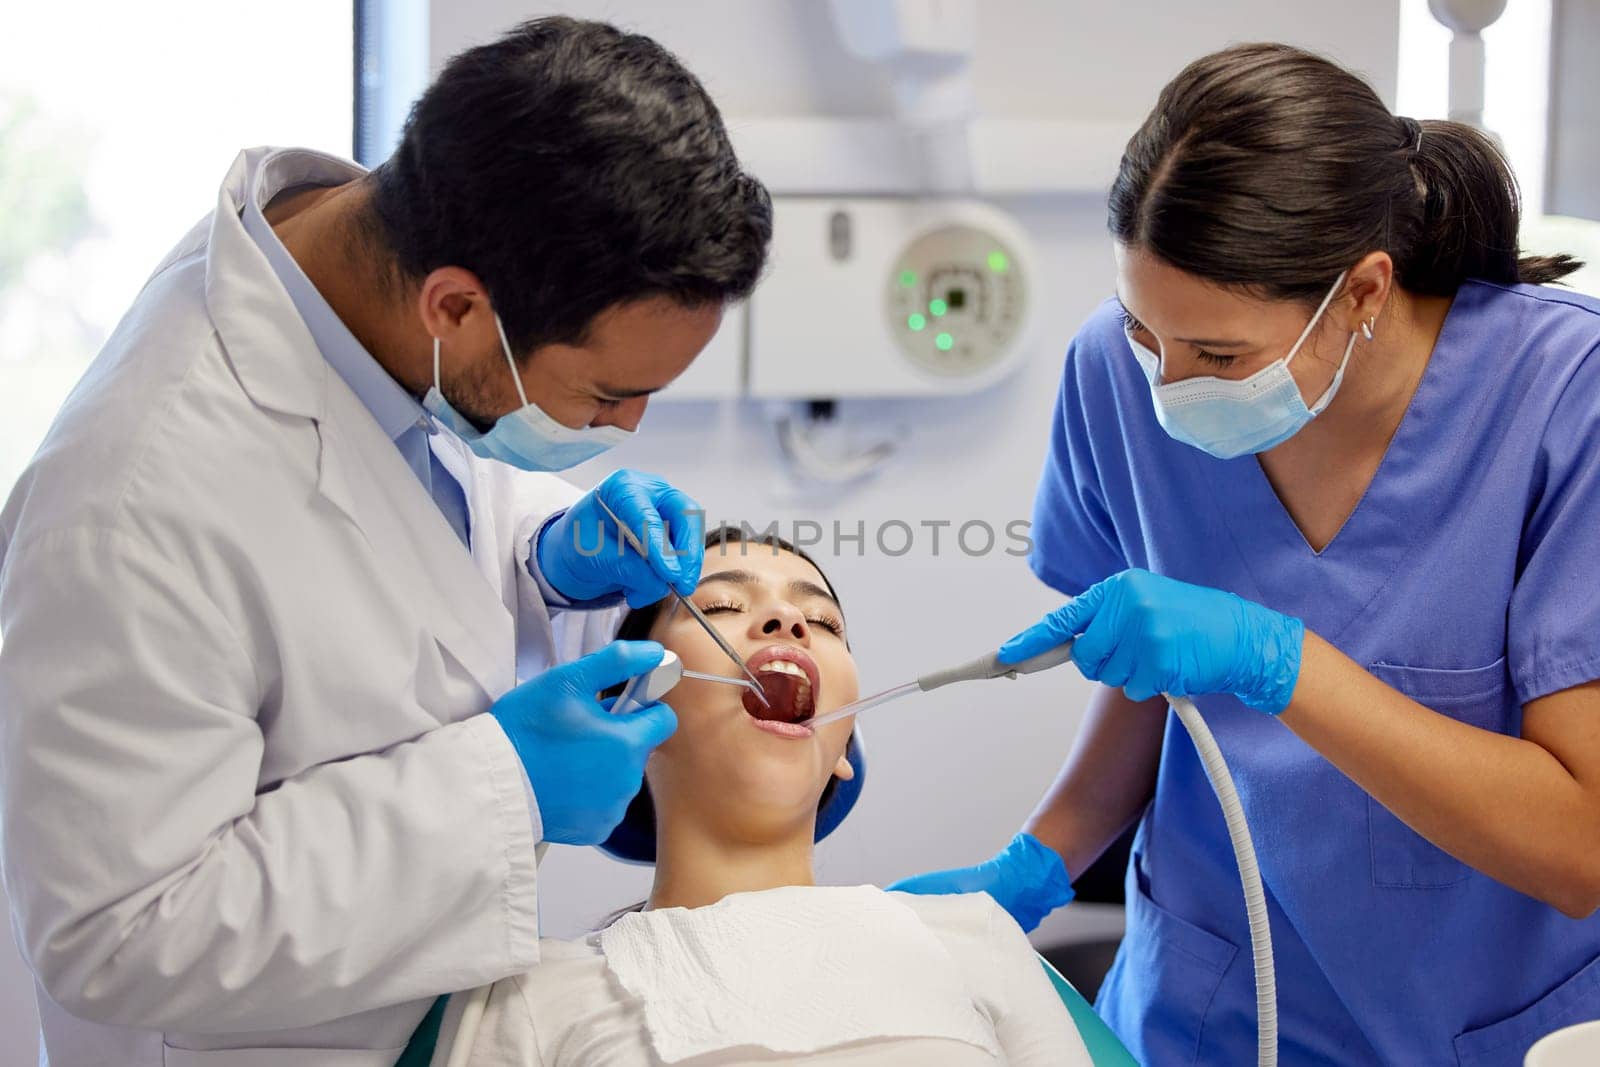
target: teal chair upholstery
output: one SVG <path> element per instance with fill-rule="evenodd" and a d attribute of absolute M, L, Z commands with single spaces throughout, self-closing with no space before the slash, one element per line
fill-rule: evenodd
<path fill-rule="evenodd" d="M 1095 1067 L 1139 1067 L 1137 1062 L 1107 1025 L 1095 1012 L 1092 1007 L 1072 985 L 1042 956 L 1040 962 L 1060 998 L 1070 1013 Z"/>
<path fill-rule="evenodd" d="M 412 1036 L 406 1048 L 397 1062 L 395 1067 L 428 1067 L 438 1040 L 440 1029 L 448 998 L 442 995 L 434 1003 Z"/>
<path fill-rule="evenodd" d="M 1116 1036 L 1094 1011 L 1092 1007 L 1052 965 L 1041 957 L 1040 963 L 1070 1014 L 1086 1046 L 1095 1067 L 1140 1067 Z M 409 1042 L 395 1067 L 428 1067 L 436 1045 L 448 997 L 440 997 L 431 1008 Z"/>

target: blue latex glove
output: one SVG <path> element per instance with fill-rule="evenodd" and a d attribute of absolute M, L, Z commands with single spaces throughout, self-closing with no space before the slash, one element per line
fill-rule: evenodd
<path fill-rule="evenodd" d="M 1161 693 L 1177 696 L 1229 692 L 1251 707 L 1277 715 L 1289 704 L 1299 676 L 1304 623 L 1232 594 L 1133 568 L 1102 581 L 1009 640 L 999 650 L 1000 661 L 1012 664 L 1075 639 L 1071 657 L 1086 677 L 1123 690 L 1131 700 L 1142 701 Z"/>
<path fill-rule="evenodd" d="M 613 473 L 541 531 L 536 548 L 537 562 L 546 581 L 564 596 L 573 601 L 589 601 L 623 592 L 630 607 L 640 607 L 661 600 L 672 588 L 688 597 L 697 587 L 704 551 L 704 511 L 692 498 L 656 476 L 623 468 Z M 647 559 L 623 540 L 617 525 L 596 502 L 601 499 L 650 551 Z"/>
<path fill-rule="evenodd" d="M 1021 832 L 994 858 L 975 866 L 928 873 L 902 880 L 890 886 L 889 890 L 928 895 L 986 892 L 1026 931 L 1033 931 L 1047 914 L 1071 901 L 1074 896 L 1070 876 L 1059 856 L 1030 833 Z"/>
<path fill-rule="evenodd" d="M 657 702 L 625 715 L 612 715 L 596 696 L 599 691 L 651 670 L 661 662 L 665 650 L 655 641 L 618 642 L 576 661 L 552 668 L 506 693 L 489 710 L 509 737 L 531 781 L 543 825 L 543 839 L 555 843 L 586 845 L 603 842 L 623 818 L 628 804 L 641 787 L 646 759 L 651 751 L 675 731 L 678 720 L 669 706 Z"/>

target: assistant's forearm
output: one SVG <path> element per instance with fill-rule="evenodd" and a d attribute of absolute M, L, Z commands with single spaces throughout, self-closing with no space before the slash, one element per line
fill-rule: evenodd
<path fill-rule="evenodd" d="M 1081 874 L 1143 811 L 1154 791 L 1166 714 L 1166 703 L 1159 699 L 1135 704 L 1119 690 L 1097 684 L 1080 731 L 1058 776 L 1024 827 L 1060 855 L 1071 875 Z"/>
<path fill-rule="evenodd" d="M 1405 823 L 1447 853 L 1504 883 L 1572 914 L 1588 914 L 1594 907 L 1592 865 L 1600 835 L 1600 804 L 1549 750 L 1530 741 L 1474 727 L 1431 710 L 1378 680 L 1325 641 L 1307 631 L 1299 683 L 1281 721 Z"/>

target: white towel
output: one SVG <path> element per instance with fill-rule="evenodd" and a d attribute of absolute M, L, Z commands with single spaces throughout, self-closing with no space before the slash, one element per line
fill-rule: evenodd
<path fill-rule="evenodd" d="M 957 964 L 913 910 L 872 886 L 840 888 L 797 887 L 733 895 L 714 905 L 695 909 L 673 908 L 625 915 L 598 936 L 609 969 L 629 994 L 641 1000 L 651 1044 L 663 1062 L 672 1063 L 710 1052 L 747 1046 L 796 1055 L 861 1040 L 912 1037 L 946 1038 L 968 1043 L 1000 1057 L 992 1022 L 980 1013 Z"/>

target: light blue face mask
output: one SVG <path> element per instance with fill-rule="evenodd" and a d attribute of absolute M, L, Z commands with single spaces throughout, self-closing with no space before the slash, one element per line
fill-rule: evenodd
<path fill-rule="evenodd" d="M 1170 436 L 1223 460 L 1266 451 L 1292 437 L 1330 404 L 1341 384 L 1357 335 L 1353 331 L 1335 375 L 1327 390 L 1308 408 L 1288 367 L 1346 278 L 1342 271 L 1288 354 L 1247 378 L 1236 381 L 1207 376 L 1160 384 L 1160 357 L 1124 330 L 1150 385 L 1158 421 Z"/>
<path fill-rule="evenodd" d="M 440 390 L 440 340 L 435 337 L 433 351 L 435 381 L 423 400 L 424 407 L 481 458 L 499 460 L 526 471 L 553 472 L 571 468 L 608 450 L 633 436 L 633 432 L 616 426 L 572 428 L 558 422 L 536 404 L 528 400 L 499 316 L 495 316 L 497 330 L 522 406 L 498 419 L 488 432 L 481 432 L 448 402 Z"/>

